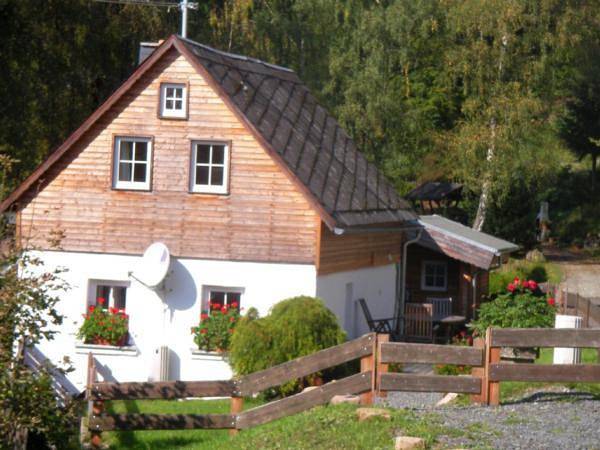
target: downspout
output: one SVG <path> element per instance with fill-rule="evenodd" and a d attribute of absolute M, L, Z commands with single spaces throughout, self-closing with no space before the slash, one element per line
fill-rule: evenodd
<path fill-rule="evenodd" d="M 400 295 L 396 302 L 396 306 L 394 314 L 396 320 L 395 329 L 396 333 L 400 335 L 404 334 L 404 321 L 402 319 L 404 315 L 404 310 L 406 298 L 406 277 L 407 255 L 407 249 L 409 245 L 418 242 L 422 235 L 423 230 L 422 228 L 417 231 L 416 235 L 413 239 L 406 241 L 403 245 L 401 267 Z"/>

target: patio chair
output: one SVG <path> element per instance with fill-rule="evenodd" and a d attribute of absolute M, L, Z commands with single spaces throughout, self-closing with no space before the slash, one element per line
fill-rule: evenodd
<path fill-rule="evenodd" d="M 404 322 L 405 324 L 405 338 L 407 341 L 432 343 L 436 341 L 435 333 L 440 326 L 433 323 L 433 305 L 430 303 L 406 303 L 405 308 Z"/>
<path fill-rule="evenodd" d="M 439 322 L 444 318 L 452 315 L 452 297 L 447 297 L 443 298 L 427 297 L 427 303 L 431 303 L 433 308 L 433 322 Z"/>
<path fill-rule="evenodd" d="M 395 334 L 394 323 L 394 318 L 373 319 L 367 304 L 364 298 L 358 300 L 361 307 L 366 320 L 368 325 L 371 332 L 382 333 L 393 335 Z"/>

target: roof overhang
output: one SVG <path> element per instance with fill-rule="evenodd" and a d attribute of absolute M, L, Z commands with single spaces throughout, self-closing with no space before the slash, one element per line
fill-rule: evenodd
<path fill-rule="evenodd" d="M 423 232 L 417 244 L 444 254 L 454 259 L 459 260 L 485 270 L 488 270 L 500 264 L 507 255 L 519 249 L 518 245 L 472 229 L 450 220 L 437 216 L 420 216 L 419 223 L 423 228 Z"/>

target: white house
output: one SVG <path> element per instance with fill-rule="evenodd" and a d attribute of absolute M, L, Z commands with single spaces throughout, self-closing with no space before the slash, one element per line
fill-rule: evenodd
<path fill-rule="evenodd" d="M 77 368 L 69 377 L 78 388 L 84 387 L 87 353 L 93 351 L 107 379 L 134 381 L 163 378 L 189 380 L 218 379 L 232 375 L 219 356 L 196 351 L 190 332 L 211 297 L 255 307 L 264 315 L 279 300 L 302 294 L 322 297 L 351 337 L 367 332 L 366 322 L 356 308 L 355 299 L 365 297 L 374 316 L 391 317 L 397 297 L 403 244 L 414 235 L 417 216 L 372 163 L 368 162 L 338 123 L 317 101 L 293 71 L 247 57 L 225 53 L 177 36 L 170 36 L 134 72 L 127 81 L 0 205 L 1 212 L 15 212 L 18 239 L 41 256 L 48 270 L 58 266 L 68 269 L 64 277 L 72 288 L 61 295 L 60 310 L 67 318 L 55 340 L 41 344 L 39 349 L 54 362 L 68 355 Z M 111 306 L 124 308 L 130 316 L 128 344 L 124 347 L 90 346 L 75 338 L 86 311 L 100 297 L 108 298 Z M 136 269 L 147 246 L 159 240 L 170 249 L 171 263 L 168 275 L 159 291 L 147 288 L 128 274 Z M 46 238 L 58 230 L 63 236 L 59 248 L 50 247 Z"/>

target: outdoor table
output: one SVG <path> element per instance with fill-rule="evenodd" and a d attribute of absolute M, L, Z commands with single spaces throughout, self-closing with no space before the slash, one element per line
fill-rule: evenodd
<path fill-rule="evenodd" d="M 451 332 L 455 326 L 463 324 L 466 322 L 466 317 L 458 315 L 451 315 L 443 318 L 439 320 L 439 323 L 446 328 L 446 342 L 449 343 L 451 339 Z"/>

